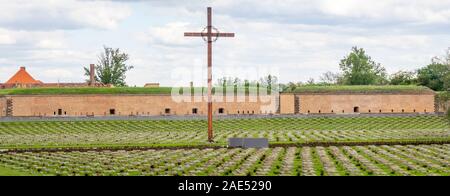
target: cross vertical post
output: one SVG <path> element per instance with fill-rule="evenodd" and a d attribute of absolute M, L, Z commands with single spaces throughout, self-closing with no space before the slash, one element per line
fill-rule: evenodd
<path fill-rule="evenodd" d="M 208 124 L 208 141 L 213 142 L 213 111 L 212 88 L 212 43 L 220 37 L 235 37 L 234 33 L 220 33 L 212 24 L 212 8 L 208 6 L 207 11 L 207 26 L 203 32 L 186 32 L 184 35 L 187 37 L 202 37 L 207 43 L 207 59 L 208 73 L 207 77 L 208 87 Z"/>
<path fill-rule="evenodd" d="M 212 32 L 212 11 L 211 7 L 207 7 L 207 23 L 208 43 L 208 53 L 207 57 L 208 67 L 208 114 L 208 140 L 209 142 L 213 142 L 213 130 L 212 119 L 213 121 L 212 110 L 212 37 L 210 36 Z"/>

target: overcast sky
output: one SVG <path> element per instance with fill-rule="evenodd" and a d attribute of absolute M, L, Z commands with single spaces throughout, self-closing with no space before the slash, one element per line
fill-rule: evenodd
<path fill-rule="evenodd" d="M 220 38 L 214 46 L 214 56 L 215 78 L 226 75 L 255 78 L 266 72 L 272 72 L 278 74 L 281 82 L 296 81 L 305 81 L 311 78 L 317 79 L 325 71 L 338 71 L 338 63 L 350 50 L 352 46 L 363 47 L 374 60 L 382 64 L 391 73 L 401 70 L 412 70 L 428 64 L 433 56 L 440 55 L 450 46 L 450 1 L 446 0 L 267 0 L 214 0 L 208 1 L 180 0 L 104 1 L 82 0 L 0 0 L 0 82 L 5 82 L 21 66 L 25 66 L 34 77 L 45 82 L 79 82 L 85 80 L 82 67 L 92 63 L 97 63 L 97 57 L 105 46 L 120 48 L 130 54 L 129 63 L 136 68 L 128 73 L 127 84 L 141 86 L 146 83 L 159 82 L 164 86 L 183 85 L 192 80 L 198 85 L 205 79 L 206 57 L 206 46 L 200 38 L 184 38 L 183 31 L 201 31 L 206 24 L 206 6 L 212 6 L 214 14 L 214 25 L 221 32 L 235 32 L 236 38 Z"/>

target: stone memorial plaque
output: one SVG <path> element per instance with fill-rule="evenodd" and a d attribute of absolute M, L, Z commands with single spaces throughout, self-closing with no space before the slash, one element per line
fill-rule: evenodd
<path fill-rule="evenodd" d="M 269 147 L 269 143 L 267 138 L 229 138 L 229 142 L 228 146 L 234 148 L 267 148 Z"/>
<path fill-rule="evenodd" d="M 228 145 L 230 147 L 236 148 L 241 147 L 243 147 L 243 138 L 229 138 Z"/>

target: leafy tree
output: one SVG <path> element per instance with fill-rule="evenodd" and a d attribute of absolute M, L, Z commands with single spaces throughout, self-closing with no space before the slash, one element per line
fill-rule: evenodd
<path fill-rule="evenodd" d="M 444 84 L 444 89 L 442 90 L 449 91 L 450 93 L 450 71 L 449 74 L 448 72 L 444 78 L 444 82 L 443 80 Z"/>
<path fill-rule="evenodd" d="M 353 47 L 351 53 L 343 59 L 341 60 L 340 67 L 343 73 L 343 83 L 347 85 L 366 85 L 385 84 L 387 83 L 386 70 L 380 64 L 373 61 L 370 56 L 367 55 L 364 49 L 356 47 Z"/>
<path fill-rule="evenodd" d="M 121 52 L 119 48 L 115 49 L 106 47 L 104 47 L 104 51 L 99 57 L 98 61 L 98 65 L 95 66 L 96 70 L 96 75 L 95 80 L 104 84 L 110 84 L 116 86 L 126 86 L 125 80 L 126 78 L 126 72 L 134 68 L 135 67 L 125 64 L 129 59 L 129 55 L 125 53 Z M 85 67 L 85 75 L 89 77 L 89 68 Z"/>
<path fill-rule="evenodd" d="M 307 82 L 305 83 L 308 85 L 312 85 L 316 84 L 314 78 L 309 78 Z"/>
<path fill-rule="evenodd" d="M 242 84 L 242 80 L 240 78 L 236 77 L 234 78 L 230 80 L 229 79 L 229 84 L 233 85 L 234 86 L 241 86 Z"/>
<path fill-rule="evenodd" d="M 269 75 L 260 79 L 260 83 L 262 87 L 266 87 L 269 91 L 273 90 L 275 91 L 279 89 L 278 80 L 279 79 L 275 76 L 269 74 Z"/>
<path fill-rule="evenodd" d="M 439 64 L 450 65 L 450 48 L 449 48 L 444 52 L 446 53 L 442 56 L 436 56 L 432 58 L 432 64 Z"/>
<path fill-rule="evenodd" d="M 450 108 L 448 109 L 447 110 L 446 114 L 447 116 L 447 120 L 450 121 Z"/>
<path fill-rule="evenodd" d="M 416 74 L 415 72 L 407 71 L 398 71 L 398 72 L 391 75 L 390 80 L 390 84 L 393 85 L 410 85 L 415 84 L 417 83 Z"/>
<path fill-rule="evenodd" d="M 215 85 L 225 87 L 227 85 L 228 79 L 229 78 L 223 77 L 218 79 L 217 80 L 217 84 Z"/>
<path fill-rule="evenodd" d="M 418 70 L 418 77 L 417 75 L 418 84 L 421 85 L 426 86 L 436 91 L 439 91 L 448 90 L 443 87 L 448 87 L 449 85 L 449 79 L 450 69 L 449 65 L 446 65 L 438 63 L 433 63 L 431 64 Z"/>
<path fill-rule="evenodd" d="M 320 82 L 323 84 L 342 84 L 343 82 L 343 78 L 341 74 L 329 71 L 325 73 L 320 77 Z"/>
<path fill-rule="evenodd" d="M 289 91 L 294 91 L 297 87 L 298 85 L 292 82 L 289 82 L 286 89 L 289 89 Z"/>
<path fill-rule="evenodd" d="M 283 92 L 284 91 L 291 92 L 296 90 L 297 88 L 298 87 L 306 85 L 301 82 L 293 83 L 295 82 L 290 82 L 286 84 L 280 84 L 280 90 L 281 88 Z"/>
<path fill-rule="evenodd" d="M 220 86 L 235 86 L 242 85 L 242 80 L 240 78 L 234 77 L 236 78 L 230 77 L 223 77 L 218 79 L 217 84 Z"/>

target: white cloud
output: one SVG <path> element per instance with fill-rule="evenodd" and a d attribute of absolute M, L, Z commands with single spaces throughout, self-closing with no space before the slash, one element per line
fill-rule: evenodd
<path fill-rule="evenodd" d="M 350 38 L 349 42 L 355 45 L 384 48 L 398 48 L 402 49 L 415 48 L 420 48 L 427 47 L 431 41 L 430 37 L 423 35 L 379 35 L 375 36 L 355 36 Z"/>
<path fill-rule="evenodd" d="M 56 68 L 54 69 L 48 69 L 44 71 L 41 75 L 50 78 L 54 78 L 56 77 L 60 79 L 69 78 L 71 78 L 75 75 L 70 71 L 66 69 Z"/>
<path fill-rule="evenodd" d="M 90 60 L 93 59 L 92 51 L 80 51 L 67 49 L 63 50 L 53 49 L 47 50 L 43 50 L 37 49 L 29 52 L 29 56 L 26 58 L 30 60 L 30 61 L 39 62 L 58 62 L 62 64 L 61 66 L 68 63 L 80 63 L 80 67 L 82 66 L 81 62 L 85 62 Z"/>
<path fill-rule="evenodd" d="M 1 29 L 0 30 L 0 45 L 7 45 L 14 44 L 16 43 L 16 39 L 14 37 L 11 33 L 11 32 Z"/>
<path fill-rule="evenodd" d="M 36 45 L 38 48 L 47 49 L 51 49 L 64 48 L 66 47 L 66 43 L 63 43 L 65 42 L 61 40 L 49 39 L 46 38 L 46 39 L 39 40 Z"/>
<path fill-rule="evenodd" d="M 180 1 L 176 0 L 154 1 L 112 1 L 74 0 L 12 1 L 0 0 L 3 4 L 0 8 L 0 51 L 3 55 L 0 60 L 0 66 L 11 65 L 23 64 L 36 67 L 38 78 L 48 82 L 65 81 L 83 81 L 82 66 L 94 62 L 103 44 L 120 48 L 130 54 L 130 64 L 136 66 L 128 75 L 127 82 L 132 85 L 142 85 L 148 82 L 159 82 L 163 85 L 170 85 L 177 81 L 170 78 L 172 70 L 182 67 L 190 68 L 198 66 L 206 69 L 206 47 L 201 38 L 185 38 L 182 32 L 191 31 L 201 31 L 206 24 L 206 6 L 213 6 L 214 24 L 221 32 L 235 32 L 237 37 L 219 39 L 214 45 L 214 70 L 236 67 L 254 68 L 261 67 L 279 67 L 282 82 L 306 80 L 312 77 L 317 79 L 320 74 L 327 71 L 337 71 L 340 59 L 350 52 L 351 47 L 356 45 L 365 49 L 376 61 L 382 63 L 391 73 L 400 69 L 412 70 L 428 63 L 433 55 L 439 55 L 448 45 L 450 38 L 447 34 L 450 17 L 450 2 L 434 0 L 425 1 L 415 0 L 379 0 L 375 1 L 347 0 L 266 0 L 262 1 L 252 0 Z M 191 78 L 196 82 L 205 78 Z"/>
<path fill-rule="evenodd" d="M 41 30 L 90 28 L 109 29 L 116 28 L 118 23 L 130 15 L 131 11 L 128 6 L 121 3 L 115 3 L 107 1 L 88 1 L 66 0 L 41 0 L 37 1 L 27 0 L 16 0 L 12 1 L 8 0 L 2 0 L 0 8 L 0 25 L 14 29 L 26 29 L 30 30 L 37 29 Z"/>
<path fill-rule="evenodd" d="M 432 24 L 439 23 L 448 24 L 450 19 L 450 10 L 448 9 L 450 5 L 450 1 L 434 0 L 429 0 L 425 1 L 421 0 L 379 0 L 375 1 L 345 0 L 321 0 L 320 3 L 319 10 L 326 14 L 336 16 L 367 19 L 393 22 L 391 21 L 396 21 L 419 24 Z"/>
<path fill-rule="evenodd" d="M 117 27 L 119 22 L 131 15 L 131 11 L 126 5 L 120 4 L 113 4 L 106 2 L 77 2 L 79 3 L 74 3 L 75 5 L 69 8 L 69 18 L 82 26 L 97 28 L 109 29 L 113 29 Z"/>
<path fill-rule="evenodd" d="M 66 40 L 64 32 L 60 31 L 32 31 L 18 30 L 14 30 L 2 29 L 0 26 L 0 45 L 18 45 L 25 46 L 28 50 L 33 48 L 48 49 L 63 48 L 67 46 Z"/>
<path fill-rule="evenodd" d="M 185 45 L 191 43 L 187 38 L 183 36 L 185 31 L 194 30 L 199 28 L 189 27 L 190 23 L 174 22 L 175 23 L 170 23 L 163 25 L 165 26 L 160 26 L 150 27 L 147 32 L 138 33 L 137 36 L 138 40 L 146 42 L 147 44 L 156 45 L 161 45 L 180 46 Z"/>
<path fill-rule="evenodd" d="M 147 2 L 154 6 L 159 7 L 171 7 L 175 9 L 181 9 L 190 11 L 192 13 L 198 13 L 200 9 L 206 6 L 213 6 L 215 13 L 232 16 L 236 18 L 251 18 L 252 20 L 267 21 L 276 21 L 286 23 L 296 22 L 301 21 L 318 24 L 319 23 L 336 24 L 336 21 L 342 20 L 346 21 L 351 20 L 357 24 L 366 22 L 370 22 L 375 24 L 396 23 L 424 25 L 429 24 L 450 24 L 450 1 L 434 0 L 374 0 L 370 1 L 354 0 L 268 0 L 261 1 L 257 0 L 218 0 L 206 2 L 197 1 L 186 3 L 181 3 L 175 0 L 167 0 L 163 2 L 159 1 L 155 1 Z"/>

